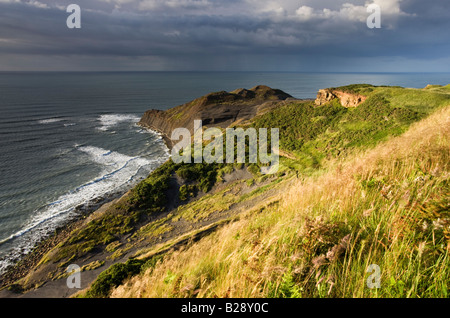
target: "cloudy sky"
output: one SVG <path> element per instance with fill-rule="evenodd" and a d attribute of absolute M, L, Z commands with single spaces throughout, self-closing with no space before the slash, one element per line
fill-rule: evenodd
<path fill-rule="evenodd" d="M 130 70 L 183 71 L 187 70 L 210 71 L 224 70 L 237 71 L 400 72 L 450 72 L 450 0 L 195 0 L 0 0 L 0 71 L 39 70 L 117 71 Z M 66 24 L 67 6 L 73 2 L 81 7 L 81 29 L 69 29 Z M 381 7 L 381 29 L 369 29 L 365 21 L 370 14 L 366 9 L 371 2 Z"/>

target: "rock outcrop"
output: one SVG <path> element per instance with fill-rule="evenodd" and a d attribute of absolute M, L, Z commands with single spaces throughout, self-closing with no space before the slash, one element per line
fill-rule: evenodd
<path fill-rule="evenodd" d="M 360 104 L 366 100 L 366 96 L 361 95 L 342 91 L 333 89 L 321 89 L 318 93 L 315 102 L 316 106 L 320 106 L 326 103 L 335 99 L 339 99 L 340 104 L 345 107 L 356 107 Z"/>
<path fill-rule="evenodd" d="M 139 125 L 156 131 L 161 133 L 167 145 L 171 148 L 173 143 L 170 138 L 173 130 L 177 128 L 187 128 L 193 135 L 193 128 L 194 120 L 202 120 L 203 126 L 212 126 L 225 128 L 236 122 L 239 122 L 250 119 L 262 112 L 278 106 L 280 101 L 294 98 L 290 95 L 280 90 L 271 88 L 267 86 L 259 85 L 249 90 L 241 88 L 230 92 L 223 91 L 211 93 L 187 103 L 170 109 L 166 111 L 158 110 L 150 110 L 146 112 L 140 120 Z"/>
<path fill-rule="evenodd" d="M 426 90 L 431 89 L 444 87 L 441 85 L 437 85 L 429 84 L 424 88 Z"/>

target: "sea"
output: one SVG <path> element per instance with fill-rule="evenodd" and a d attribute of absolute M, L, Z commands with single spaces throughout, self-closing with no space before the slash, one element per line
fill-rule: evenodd
<path fill-rule="evenodd" d="M 168 159 L 170 154 L 161 137 L 155 132 L 141 128 L 137 123 L 145 111 L 151 109 L 165 110 L 184 103 L 211 92 L 241 88 L 250 88 L 261 84 L 280 89 L 299 99 L 314 99 L 319 89 L 358 83 L 422 88 L 429 84 L 450 84 L 450 73 L 288 73 L 266 72 L 25 72 L 0 72 L 0 275 L 10 265 L 32 250 L 35 244 L 97 204 L 127 191 Z"/>

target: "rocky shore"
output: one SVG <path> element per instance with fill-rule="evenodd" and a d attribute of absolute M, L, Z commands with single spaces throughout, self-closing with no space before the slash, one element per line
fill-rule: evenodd
<path fill-rule="evenodd" d="M 22 292 L 22 287 L 18 285 L 14 285 L 14 283 L 27 276 L 31 269 L 35 267 L 43 257 L 47 253 L 58 244 L 66 239 L 74 229 L 81 225 L 83 219 L 76 219 L 78 220 L 69 221 L 69 223 L 57 229 L 55 233 L 44 239 L 38 243 L 31 252 L 25 255 L 14 264 L 7 268 L 7 270 L 0 277 L 0 289 L 6 286 L 11 286 L 11 290 L 15 292 Z"/>
<path fill-rule="evenodd" d="M 78 217 L 67 221 L 67 223 L 59 227 L 51 234 L 44 238 L 36 244 L 32 251 L 15 260 L 15 264 L 8 267 L 5 272 L 0 275 L 0 290 L 9 285 L 9 289 L 14 292 L 23 292 L 21 285 L 14 285 L 17 281 L 27 276 L 33 268 L 35 268 L 46 254 L 60 243 L 67 239 L 73 231 L 81 226 L 87 217 L 99 209 L 104 205 L 122 196 L 125 193 L 121 192 L 98 198 L 94 201 L 81 206 L 77 207 Z"/>

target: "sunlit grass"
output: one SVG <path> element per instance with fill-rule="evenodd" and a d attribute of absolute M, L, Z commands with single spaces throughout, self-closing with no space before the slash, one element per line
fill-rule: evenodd
<path fill-rule="evenodd" d="M 329 167 L 330 171 L 322 175 L 302 178 L 284 194 L 279 202 L 244 214 L 239 221 L 232 223 L 187 248 L 168 254 L 152 268 L 130 279 L 112 292 L 113 297 L 447 297 L 450 284 L 450 247 L 449 182 L 450 108 L 446 107 L 414 126 L 403 135 L 392 139 L 363 154 L 356 155 L 347 161 L 335 161 Z M 381 271 L 380 288 L 369 289 L 367 268 L 372 264 L 378 265 Z"/>

